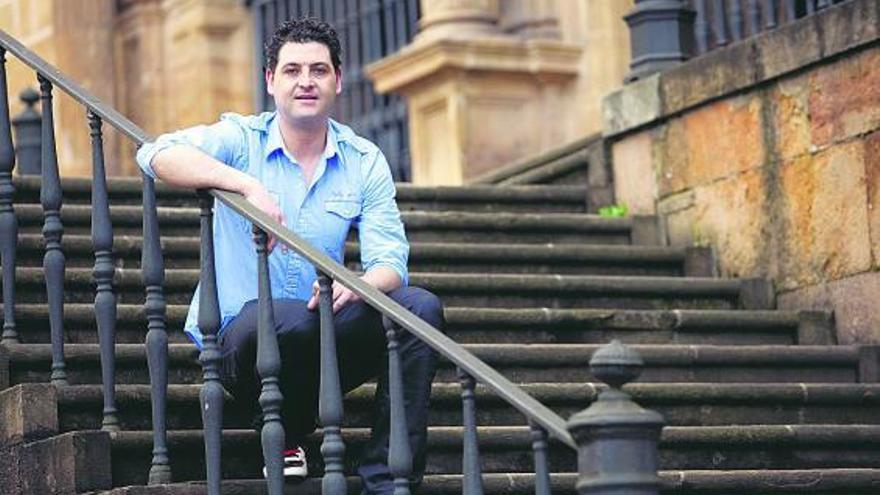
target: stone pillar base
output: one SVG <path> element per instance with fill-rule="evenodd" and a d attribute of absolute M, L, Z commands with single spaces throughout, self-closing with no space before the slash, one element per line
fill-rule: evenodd
<path fill-rule="evenodd" d="M 400 52 L 368 66 L 366 71 L 378 93 L 397 92 L 406 98 L 409 110 L 413 183 L 423 185 L 457 185 L 497 167 L 560 143 L 563 139 L 563 114 L 562 88 L 576 77 L 580 47 L 555 40 L 521 40 L 499 35 L 473 39 L 439 39 L 423 40 L 408 46 Z"/>

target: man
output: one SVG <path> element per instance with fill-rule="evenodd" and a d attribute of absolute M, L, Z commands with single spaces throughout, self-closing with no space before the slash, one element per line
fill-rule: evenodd
<path fill-rule="evenodd" d="M 226 114 L 216 123 L 164 135 L 140 148 L 136 158 L 144 172 L 173 185 L 194 188 L 215 188 L 238 192 L 251 203 L 341 263 L 346 236 L 352 223 L 358 226 L 364 280 L 437 328 L 443 328 L 442 308 L 436 297 L 422 289 L 407 287 L 408 245 L 395 201 L 395 191 L 388 164 L 376 146 L 328 117 L 335 99 L 342 89 L 340 43 L 331 26 L 313 19 L 286 21 L 266 44 L 265 84 L 276 105 L 276 111 L 254 116 Z M 283 422 L 286 432 L 285 475 L 306 476 L 305 453 L 298 447 L 315 428 L 319 375 L 319 324 L 315 268 L 289 248 L 272 248 L 269 263 L 276 327 L 282 362 Z M 221 315 L 220 343 L 223 355 L 223 383 L 244 407 L 256 407 L 260 384 L 255 369 L 257 313 L 256 256 L 249 222 L 221 203 L 215 204 L 214 237 L 218 291 Z M 377 407 L 371 439 L 363 450 L 359 470 L 366 494 L 390 494 L 394 490 L 387 465 L 389 421 L 386 344 L 380 315 L 350 290 L 335 282 L 332 290 L 342 388 L 347 392 L 378 374 Z M 424 467 L 428 403 L 437 355 L 421 341 L 406 333 L 400 340 L 409 433 L 413 454 L 413 483 L 419 483 Z M 197 327 L 198 287 L 185 323 L 186 334 L 201 348 L 202 336 Z"/>

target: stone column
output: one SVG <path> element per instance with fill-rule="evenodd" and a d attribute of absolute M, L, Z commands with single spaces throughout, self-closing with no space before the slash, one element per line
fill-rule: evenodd
<path fill-rule="evenodd" d="M 581 47 L 551 39 L 527 39 L 504 33 L 499 25 L 499 2 L 492 0 L 423 1 L 422 31 L 412 43 L 397 53 L 371 64 L 366 70 L 377 92 L 395 92 L 403 95 L 408 103 L 413 183 L 428 185 L 454 185 L 525 156 L 562 144 L 563 119 L 559 118 L 563 110 L 560 95 L 576 74 Z"/>
<path fill-rule="evenodd" d="M 559 39 L 561 36 L 558 19 L 560 14 L 558 0 L 507 0 L 501 4 L 501 26 L 504 31 L 527 39 Z"/>
<path fill-rule="evenodd" d="M 498 25 L 499 13 L 499 5 L 498 0 L 420 0 L 422 16 L 419 22 L 420 31 L 415 38 L 415 42 L 424 42 L 432 40 L 455 38 L 470 38 L 495 35 L 500 32 Z"/>
<path fill-rule="evenodd" d="M 168 95 L 165 101 L 166 129 L 216 121 L 221 113 L 228 111 L 247 113 L 253 111 L 252 87 L 254 70 L 258 70 L 253 62 L 253 46 L 251 18 L 243 2 L 236 0 L 162 0 L 163 26 L 164 77 Z"/>

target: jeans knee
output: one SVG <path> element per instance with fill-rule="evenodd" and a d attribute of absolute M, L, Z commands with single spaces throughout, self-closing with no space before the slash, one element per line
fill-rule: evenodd
<path fill-rule="evenodd" d="M 410 287 L 408 296 L 411 297 L 409 307 L 410 311 L 436 328 L 443 331 L 445 324 L 444 312 L 442 303 L 436 295 L 429 291 L 419 287 Z"/>

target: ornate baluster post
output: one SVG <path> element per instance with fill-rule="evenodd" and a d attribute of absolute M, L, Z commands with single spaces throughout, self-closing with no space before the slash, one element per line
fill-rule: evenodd
<path fill-rule="evenodd" d="M 458 369 L 458 376 L 462 389 L 461 393 L 463 410 L 463 457 L 462 466 L 463 472 L 462 493 L 468 495 L 483 495 L 481 462 L 478 444 L 476 421 L 475 386 L 475 379 L 462 369 Z"/>
<path fill-rule="evenodd" d="M 220 367 L 221 356 L 217 339 L 220 323 L 220 315 L 217 291 L 213 238 L 213 209 L 214 199 L 207 190 L 199 190 L 201 243 L 198 327 L 203 336 L 203 346 L 199 358 L 203 368 L 203 385 L 200 392 L 206 457 L 207 484 L 209 495 L 221 495 L 221 454 L 222 414 L 224 394 L 220 379 Z"/>
<path fill-rule="evenodd" d="M 713 0 L 713 30 L 715 35 L 716 47 L 725 46 L 728 42 L 728 36 L 727 32 L 725 0 Z"/>
<path fill-rule="evenodd" d="M 796 0 L 783 0 L 784 4 L 784 17 L 783 22 L 790 22 L 795 20 L 797 16 L 796 9 Z"/>
<path fill-rule="evenodd" d="M 156 205 L 155 184 L 151 177 L 143 175 L 143 241 L 141 262 L 143 282 L 145 289 L 145 302 L 144 306 L 148 330 L 145 341 L 151 388 L 153 443 L 152 459 L 148 480 L 149 484 L 166 484 L 171 482 L 171 472 L 167 445 L 166 404 L 168 376 L 167 368 L 168 342 L 166 327 L 166 303 L 164 295 L 164 263 L 162 254 Z"/>
<path fill-rule="evenodd" d="M 261 435 L 262 450 L 267 473 L 268 494 L 273 495 L 281 495 L 284 490 L 283 461 L 282 457 L 284 448 L 285 434 L 281 418 L 281 414 L 283 397 L 279 385 L 281 361 L 275 328 L 275 324 L 268 265 L 268 237 L 265 231 L 255 228 L 254 233 L 257 254 L 258 288 L 258 325 L 256 366 L 261 380 L 262 387 L 259 402 L 262 408 L 263 416 Z"/>
<path fill-rule="evenodd" d="M 709 24 L 707 20 L 707 11 L 706 0 L 696 0 L 695 5 L 695 11 L 696 15 L 694 24 L 696 45 L 697 45 L 697 53 L 702 54 L 708 50 L 709 42 Z"/>
<path fill-rule="evenodd" d="M 743 38 L 743 15 L 742 8 L 740 4 L 740 0 L 735 0 L 730 5 L 730 22 L 731 34 L 735 42 Z"/>
<path fill-rule="evenodd" d="M 551 495 L 549 470 L 547 453 L 548 447 L 548 436 L 546 430 L 536 423 L 530 421 L 531 439 L 535 462 L 535 495 Z"/>
<path fill-rule="evenodd" d="M 399 352 L 399 339 L 400 327 L 387 316 L 383 316 L 383 323 L 386 330 L 388 357 L 388 366 L 390 410 L 390 433 L 388 463 L 389 469 L 394 480 L 394 495 L 410 495 L 409 478 L 412 471 L 412 455 L 409 440 L 403 386 L 402 370 Z"/>
<path fill-rule="evenodd" d="M 643 365 L 641 358 L 632 350 L 615 340 L 595 352 L 590 361 L 592 375 L 611 387 L 601 392 L 596 400 L 589 408 L 572 416 L 568 422 L 568 428 L 578 445 L 578 479 L 576 487 L 581 495 L 609 495 L 623 493 L 630 495 L 658 495 L 660 481 L 657 475 L 657 446 L 664 421 L 660 414 L 642 408 L 631 400 L 630 396 L 619 389 L 637 377 Z"/>
<path fill-rule="evenodd" d="M 45 242 L 45 252 L 43 266 L 46 284 L 52 349 L 51 382 L 56 385 L 67 385 L 66 367 L 64 362 L 63 301 L 63 288 L 65 272 L 65 257 L 61 247 L 63 227 L 60 217 L 62 195 L 55 144 L 53 111 L 52 104 L 52 83 L 39 73 L 38 80 L 41 88 L 42 122 L 42 182 L 40 196 L 44 214 L 43 234 Z"/>
<path fill-rule="evenodd" d="M 755 35 L 761 31 L 759 0 L 748 0 L 747 11 L 749 22 L 750 31 L 752 35 Z"/>
<path fill-rule="evenodd" d="M 765 23 L 764 25 L 765 29 L 770 29 L 775 28 L 777 24 L 778 10 L 777 0 L 764 0 L 763 7 L 764 7 Z"/>
<path fill-rule="evenodd" d="M 343 415 L 342 395 L 338 367 L 335 336 L 331 278 L 323 272 L 319 272 L 318 277 L 320 292 L 319 302 L 320 314 L 320 337 L 321 357 L 319 415 L 324 434 L 321 450 L 325 465 L 325 471 L 322 481 L 322 494 L 328 495 L 346 494 L 346 483 L 343 472 L 343 460 L 345 447 L 341 434 Z"/>
<path fill-rule="evenodd" d="M 11 120 L 15 135 L 15 152 L 19 176 L 31 175 L 37 176 L 41 174 L 41 115 L 33 108 L 40 99 L 40 94 L 29 86 L 20 93 L 19 98 L 26 106 L 25 110 Z"/>
<path fill-rule="evenodd" d="M 92 150 L 93 170 L 91 221 L 91 233 L 95 255 L 93 271 L 93 279 L 96 285 L 96 292 L 94 302 L 94 310 L 100 345 L 102 383 L 104 399 L 103 410 L 102 431 L 119 431 L 119 424 L 115 402 L 115 329 L 117 310 L 117 300 L 113 285 L 115 270 L 112 254 L 113 238 L 105 171 L 101 119 L 89 109 L 87 116 L 89 121 Z"/>
<path fill-rule="evenodd" d="M 632 60 L 630 67 L 630 72 L 627 76 L 627 81 L 635 80 L 679 64 L 693 55 L 694 35 L 694 20 L 695 12 L 688 7 L 686 2 L 678 0 L 635 0 L 634 9 L 624 18 L 628 25 L 630 32 Z"/>
<path fill-rule="evenodd" d="M 0 264 L 3 268 L 2 279 L 3 305 L 3 320 L 2 343 L 15 343 L 19 342 L 14 315 L 15 299 L 15 278 L 17 237 L 18 225 L 13 206 L 13 202 L 15 190 L 12 180 L 12 172 L 15 165 L 15 153 L 13 147 L 11 133 L 5 60 L 5 50 L 0 46 Z"/>

